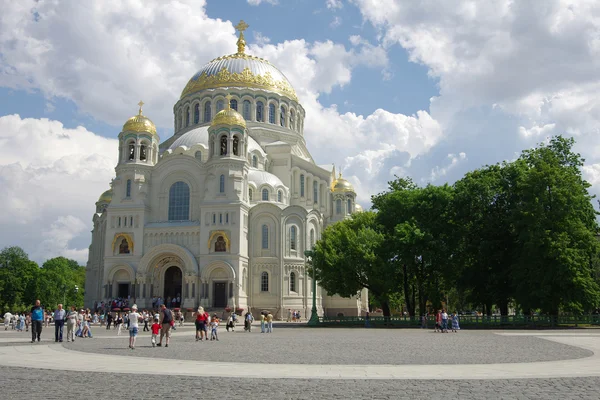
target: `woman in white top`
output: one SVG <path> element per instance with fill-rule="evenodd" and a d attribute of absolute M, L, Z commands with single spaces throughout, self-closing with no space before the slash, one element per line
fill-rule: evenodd
<path fill-rule="evenodd" d="M 138 310 L 137 305 L 134 304 L 131 311 L 128 316 L 129 324 L 129 331 L 130 335 L 129 340 L 129 347 L 131 350 L 135 349 L 135 345 L 136 339 L 138 332 L 138 322 L 141 317 L 141 315 L 137 313 Z"/>

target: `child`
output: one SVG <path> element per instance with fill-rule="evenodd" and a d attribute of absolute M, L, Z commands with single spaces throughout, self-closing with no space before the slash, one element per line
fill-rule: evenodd
<path fill-rule="evenodd" d="M 219 320 L 216 314 L 214 314 L 212 318 L 210 323 L 211 327 L 211 341 L 214 340 L 218 341 L 219 340 L 218 338 L 217 329 L 219 324 Z"/>
<path fill-rule="evenodd" d="M 159 319 L 155 317 L 153 325 L 151 326 L 152 336 L 151 343 L 152 341 L 152 347 L 155 347 L 156 345 L 156 340 L 160 332 L 161 327 L 159 323 Z"/>

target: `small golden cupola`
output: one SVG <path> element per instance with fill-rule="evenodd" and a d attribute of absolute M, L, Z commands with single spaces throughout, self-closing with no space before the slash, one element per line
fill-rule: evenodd
<path fill-rule="evenodd" d="M 353 187 L 351 183 L 342 177 L 342 173 L 340 171 L 338 178 L 332 182 L 331 187 L 331 191 L 335 193 L 343 193 L 350 192 L 354 193 L 355 192 Z"/>
<path fill-rule="evenodd" d="M 246 128 L 246 122 L 243 116 L 235 110 L 231 108 L 230 104 L 231 100 L 231 95 L 226 96 L 227 100 L 224 109 L 217 113 L 211 123 L 211 127 L 219 125 L 235 125 L 240 126 Z"/>
<path fill-rule="evenodd" d="M 138 103 L 139 107 L 139 114 L 128 119 L 126 123 L 123 126 L 123 132 L 145 132 L 157 135 L 155 124 L 148 118 L 142 114 L 142 106 L 145 104 L 141 101 Z"/>

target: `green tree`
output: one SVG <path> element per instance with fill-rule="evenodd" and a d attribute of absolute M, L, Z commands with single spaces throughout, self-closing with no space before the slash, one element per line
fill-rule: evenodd
<path fill-rule="evenodd" d="M 325 229 L 320 240 L 316 244 L 312 254 L 312 267 L 315 271 L 317 282 L 330 294 L 337 294 L 343 297 L 352 297 L 365 287 L 369 290 L 369 295 L 375 297 L 382 308 L 385 317 L 390 315 L 389 295 L 397 291 L 397 273 L 393 264 L 387 261 L 382 253 L 386 240 L 377 223 L 375 213 L 371 212 L 355 213 L 351 218 L 334 224 Z"/>
<path fill-rule="evenodd" d="M 38 289 L 38 294 L 43 304 L 53 308 L 56 304 L 65 302 L 64 306 L 75 305 L 77 306 L 83 304 L 83 291 L 85 275 L 85 268 L 78 265 L 76 261 L 61 257 L 57 257 L 48 260 L 44 263 L 40 271 L 41 280 Z M 74 290 L 77 286 L 78 291 Z"/>
<path fill-rule="evenodd" d="M 383 226 L 388 240 L 386 244 L 387 259 L 393 263 L 400 272 L 400 279 L 407 309 L 411 317 L 416 315 L 417 297 L 420 314 L 426 312 L 428 301 L 437 306 L 446 300 L 448 292 L 452 288 L 453 277 L 450 260 L 455 239 L 451 209 L 453 190 L 449 185 L 437 186 L 429 185 L 423 188 L 418 187 L 410 179 L 400 178 L 389 183 L 389 191 L 372 197 L 373 208 L 378 210 L 377 221 Z"/>
<path fill-rule="evenodd" d="M 35 262 L 31 261 L 25 251 L 19 247 L 14 246 L 5 248 L 0 253 L 0 308 L 4 310 L 22 310 L 33 303 L 35 299 L 38 280 L 38 274 L 39 270 L 38 266 Z"/>
<path fill-rule="evenodd" d="M 560 136 L 552 138 L 548 144 L 541 144 L 536 148 L 524 151 L 517 162 L 525 171 L 516 182 L 518 200 L 514 212 L 514 223 L 518 238 L 519 254 L 512 274 L 516 300 L 526 313 L 537 308 L 556 316 L 561 308 L 568 311 L 581 312 L 598 307 L 600 299 L 600 288 L 595 278 L 594 261 L 599 249 L 596 237 L 599 231 L 595 213 L 591 201 L 593 197 L 587 192 L 590 184 L 582 178 L 581 169 L 584 161 L 579 154 L 573 152 L 574 138 L 566 139 Z"/>
<path fill-rule="evenodd" d="M 463 178 L 454 184 L 455 192 L 452 206 L 458 240 L 453 257 L 457 286 L 459 290 L 467 294 L 467 299 L 471 304 L 484 305 L 486 313 L 491 314 L 493 304 L 499 307 L 502 315 L 508 315 L 508 304 L 514 293 L 511 276 L 511 269 L 515 262 L 516 250 L 516 239 L 512 216 L 515 204 L 514 181 L 522 170 L 516 164 L 506 164 L 488 166 L 466 174 Z"/>

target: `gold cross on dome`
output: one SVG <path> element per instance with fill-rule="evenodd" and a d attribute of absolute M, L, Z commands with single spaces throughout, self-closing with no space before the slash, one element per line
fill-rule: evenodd
<path fill-rule="evenodd" d="M 241 33 L 243 33 L 249 26 L 245 21 L 241 20 L 240 21 L 234 28 Z"/>
<path fill-rule="evenodd" d="M 145 103 L 144 102 L 140 100 L 139 104 L 138 102 L 139 110 L 139 115 L 142 115 L 142 107 Z"/>

